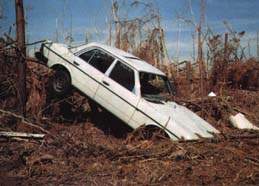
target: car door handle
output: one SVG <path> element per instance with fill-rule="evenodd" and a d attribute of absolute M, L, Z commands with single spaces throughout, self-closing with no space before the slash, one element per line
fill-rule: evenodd
<path fill-rule="evenodd" d="M 102 81 L 104 85 L 105 84 L 107 86 L 109 86 L 109 83 L 105 81 Z"/>
<path fill-rule="evenodd" d="M 77 66 L 79 66 L 79 64 L 78 63 L 74 61 L 73 64 Z"/>

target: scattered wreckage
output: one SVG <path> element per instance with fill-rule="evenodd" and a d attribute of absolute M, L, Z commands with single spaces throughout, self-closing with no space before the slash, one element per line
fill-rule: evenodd
<path fill-rule="evenodd" d="M 161 129 L 173 140 L 177 140 L 181 139 L 188 140 L 193 140 L 201 138 L 208 138 L 213 137 L 213 133 L 219 133 L 219 131 L 190 110 L 174 102 L 168 101 L 167 97 L 173 93 L 172 87 L 165 74 L 156 68 L 146 62 L 131 54 L 115 48 L 97 43 L 92 43 L 75 47 L 69 47 L 63 44 L 46 41 L 41 46 L 40 51 L 35 54 L 37 58 L 44 62 L 49 67 L 54 70 L 54 74 L 51 83 L 52 90 L 54 94 L 63 95 L 73 86 L 79 90 L 92 100 L 100 105 L 134 129 L 136 129 L 143 125 L 150 127 L 155 127 Z"/>

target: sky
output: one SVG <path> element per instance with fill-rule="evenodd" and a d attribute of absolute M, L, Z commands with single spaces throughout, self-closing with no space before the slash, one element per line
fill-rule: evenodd
<path fill-rule="evenodd" d="M 107 21 L 109 17 L 111 8 L 111 0 L 24 0 L 24 4 L 26 20 L 26 34 L 27 42 L 31 42 L 44 39 L 54 40 L 56 37 L 56 30 L 58 30 L 61 41 L 61 35 L 67 35 L 67 31 L 72 30 L 72 35 L 76 43 L 80 43 L 85 41 L 86 32 L 88 35 L 88 40 L 106 43 L 108 36 L 108 26 Z M 242 41 L 242 46 L 247 46 L 249 40 L 251 48 L 251 55 L 256 56 L 256 43 L 257 31 L 259 31 L 259 0 L 206 0 L 205 17 L 205 23 L 212 29 L 214 33 L 221 34 L 228 31 L 223 23 L 224 19 L 232 27 L 236 32 L 247 31 Z M 191 25 L 182 22 L 177 19 L 178 15 L 188 18 L 193 18 L 196 23 L 199 21 L 200 0 L 152 0 L 152 2 L 159 11 L 161 15 L 162 25 L 165 31 L 167 49 L 170 56 L 175 59 L 178 55 L 180 60 L 187 60 L 191 58 L 193 49 L 192 34 L 195 28 Z M 0 36 L 9 30 L 10 26 L 15 24 L 15 8 L 14 4 L 15 0 L 0 0 L 0 25 Z M 130 2 L 126 0 L 118 0 L 123 9 L 123 2 Z M 12 29 L 12 35 L 16 34 L 14 26 Z M 138 13 L 133 11 L 133 15 Z M 177 42 L 179 49 L 177 51 Z"/>

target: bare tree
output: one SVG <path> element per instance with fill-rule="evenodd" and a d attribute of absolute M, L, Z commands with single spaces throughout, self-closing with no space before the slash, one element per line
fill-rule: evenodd
<path fill-rule="evenodd" d="M 141 10 L 142 14 L 134 17 L 130 19 L 126 16 L 122 16 L 122 11 L 126 8 L 124 3 L 123 10 L 117 0 L 112 0 L 111 16 L 112 15 L 111 23 L 109 26 L 109 36 L 108 41 L 111 45 L 112 33 L 112 23 L 114 23 L 114 32 L 115 46 L 124 50 L 129 51 L 140 57 L 144 59 L 150 63 L 160 68 L 164 68 L 166 66 L 166 70 L 169 76 L 171 76 L 171 70 L 170 61 L 167 50 L 165 42 L 165 36 L 164 31 L 161 25 L 161 19 L 159 11 L 151 2 L 139 1 L 135 0 L 131 1 L 127 1 L 129 10 L 127 11 L 130 12 L 136 10 Z"/>
<path fill-rule="evenodd" d="M 120 48 L 121 32 L 121 23 L 118 15 L 118 11 L 119 7 L 118 2 L 113 0 L 112 3 L 112 12 L 115 25 L 115 46 L 118 48 Z"/>
<path fill-rule="evenodd" d="M 17 51 L 18 65 L 18 85 L 17 83 L 18 90 L 19 102 L 19 106 L 18 108 L 20 113 L 24 116 L 26 115 L 26 62 L 25 58 L 26 56 L 25 37 L 25 21 L 24 17 L 23 0 L 17 0 L 15 1 L 16 15 L 16 34 L 18 53 Z"/>

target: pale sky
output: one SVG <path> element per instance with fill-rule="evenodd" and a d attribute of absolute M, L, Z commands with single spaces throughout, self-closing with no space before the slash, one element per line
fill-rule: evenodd
<path fill-rule="evenodd" d="M 108 32 L 107 19 L 111 6 L 111 0 L 28 0 L 24 0 L 24 5 L 26 14 L 27 26 L 27 35 L 29 42 L 45 39 L 54 40 L 57 25 L 59 29 L 64 21 L 64 29 L 69 30 L 72 21 L 72 35 L 76 42 L 83 42 L 85 37 L 86 32 L 91 33 L 93 41 L 106 42 Z M 248 40 L 250 40 L 251 50 L 252 55 L 256 56 L 256 32 L 259 31 L 259 0 L 207 0 L 205 13 L 206 23 L 216 33 L 223 33 L 227 31 L 223 23 L 224 20 L 228 21 L 233 29 L 238 32 L 243 31 L 247 31 L 242 41 L 243 46 L 247 45 Z M 152 1 L 160 11 L 162 20 L 162 25 L 166 33 L 166 43 L 170 56 L 176 57 L 177 33 L 179 29 L 176 15 L 180 14 L 190 18 L 193 16 L 196 22 L 199 20 L 199 0 L 154 0 Z M 179 58 L 182 60 L 191 58 L 192 50 L 192 40 L 191 35 L 195 27 L 181 23 L 180 29 L 179 46 Z M 15 23 L 15 9 L 14 4 L 15 0 L 0 0 L 0 4 L 3 8 L 2 9 L 3 18 L 0 21 L 0 35 L 8 31 L 9 27 Z M 119 0 L 122 5 L 124 0 Z M 128 3 L 130 1 L 124 1 Z M 13 29 L 13 35 L 15 30 Z"/>

